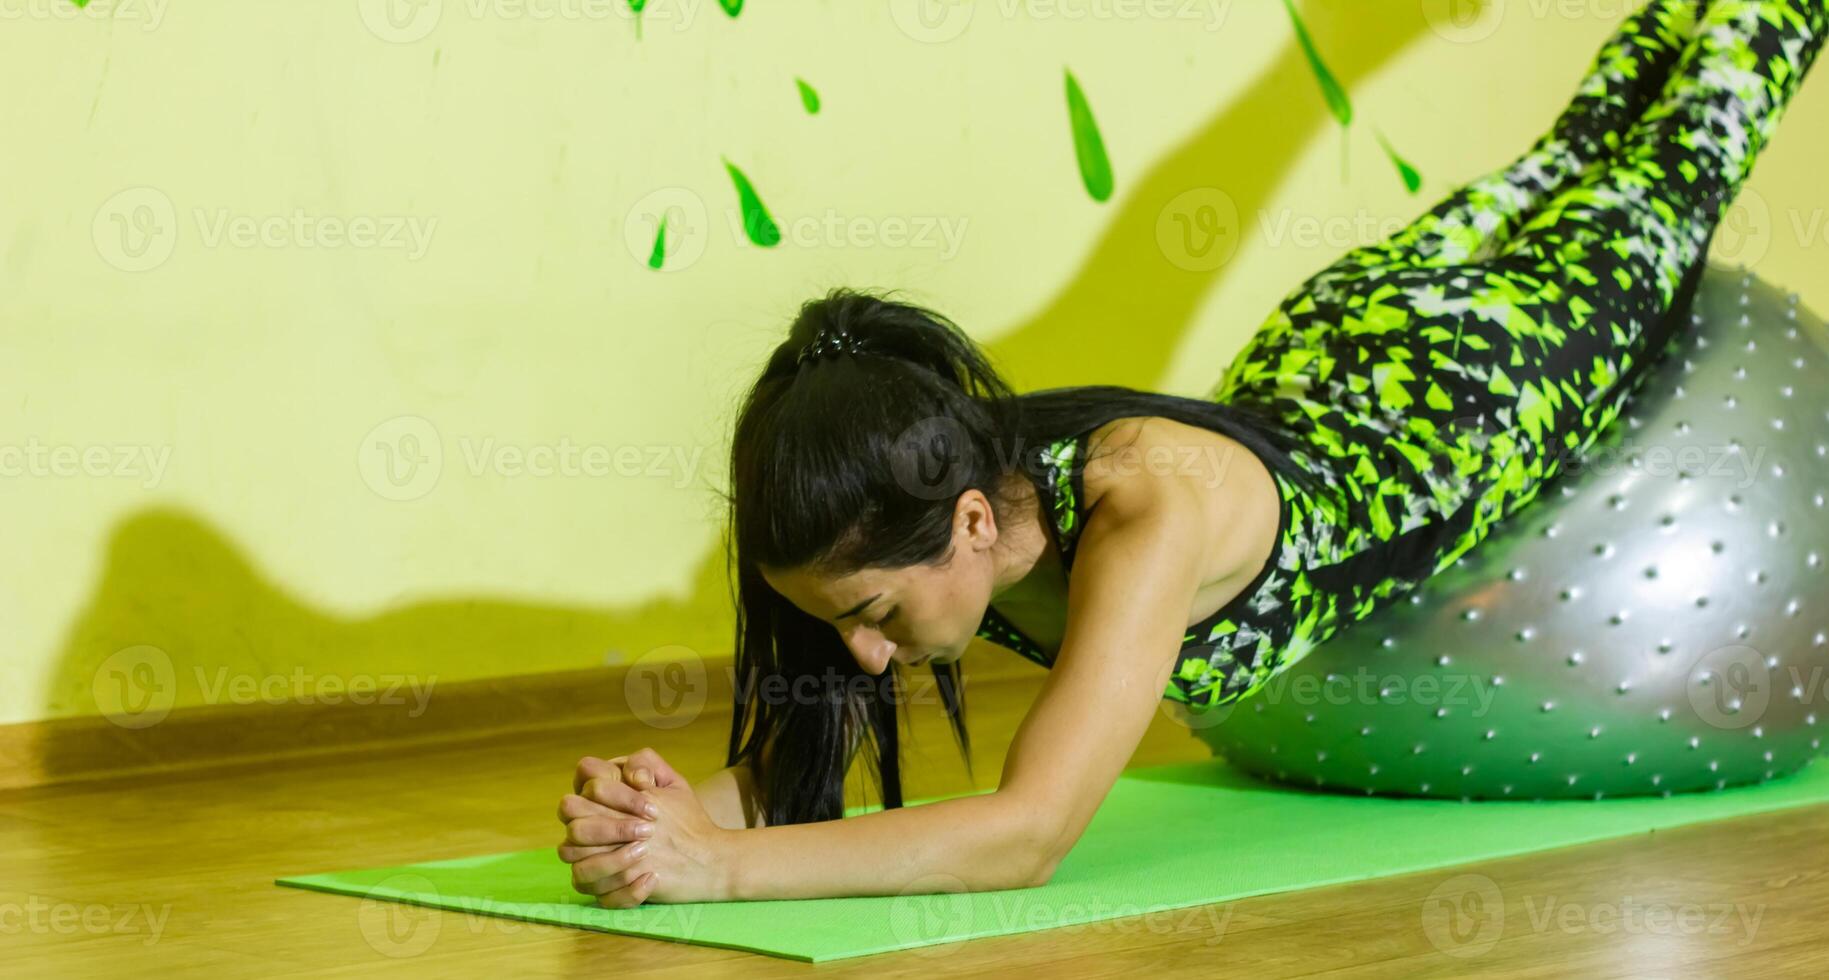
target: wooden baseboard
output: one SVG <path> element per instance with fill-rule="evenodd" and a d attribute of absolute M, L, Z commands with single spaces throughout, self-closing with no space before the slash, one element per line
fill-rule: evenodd
<path fill-rule="evenodd" d="M 635 723 L 651 727 L 659 740 L 671 729 L 720 717 L 728 727 L 733 685 L 727 661 L 693 666 L 685 677 L 667 674 L 651 665 L 610 667 L 439 684 L 422 697 L 373 698 L 377 703 L 257 703 L 177 708 L 150 725 L 130 727 L 101 716 L 58 719 L 0 726 L 0 791 L 135 774 L 197 770 L 248 762 L 341 754 L 373 748 L 447 744 L 506 734 Z M 968 660 L 966 686 L 1034 679 L 1038 668 L 1003 651 L 988 647 L 986 655 Z M 922 669 L 907 674 L 916 683 L 930 676 Z"/>

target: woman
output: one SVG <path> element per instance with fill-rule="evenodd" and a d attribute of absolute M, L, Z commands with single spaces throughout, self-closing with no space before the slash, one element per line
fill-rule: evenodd
<path fill-rule="evenodd" d="M 1203 400 L 1092 386 L 1013 397 L 966 336 L 939 314 L 846 289 L 807 304 L 749 395 L 734 433 L 731 509 L 739 608 L 736 663 L 740 683 L 727 769 L 691 785 L 654 752 L 582 761 L 561 812 L 575 887 L 603 904 L 905 893 L 953 882 L 975 891 L 1045 883 L 1121 772 L 1163 698 L 1195 713 L 1244 698 L 1313 647 L 1452 562 L 1525 504 L 1614 418 L 1682 317 L 1675 316 L 1701 268 L 1709 238 L 1815 57 L 1829 23 L 1828 0 L 1650 0 L 1611 37 L 1555 126 L 1513 165 L 1465 186 L 1395 236 L 1349 253 L 1290 293 Z M 974 635 L 1004 644 L 1052 669 L 1013 741 L 996 791 L 902 808 L 892 665 L 931 665 L 962 748 L 968 747 L 956 663 Z M 867 746 L 885 810 L 840 820 L 847 765 Z"/>

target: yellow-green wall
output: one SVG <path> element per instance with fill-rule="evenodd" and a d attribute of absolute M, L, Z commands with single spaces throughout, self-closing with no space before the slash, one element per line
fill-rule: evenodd
<path fill-rule="evenodd" d="M 1464 181 L 1509 162 L 1551 123 L 1624 5 L 1508 0 L 1475 17 L 1465 3 L 1310 0 L 1300 6 L 1325 57 L 1352 95 L 1358 118 L 1344 133 L 1327 113 L 1279 2 L 1264 0 L 930 3 L 752 2 L 733 20 L 714 4 L 649 4 L 639 42 L 621 0 L 427 0 L 389 14 L 382 0 L 279 4 L 16 0 L 0 33 L 0 441 L 13 465 L 0 480 L 0 723 L 107 712 L 137 724 L 169 706 L 297 695 L 314 683 L 425 685 L 655 656 L 726 656 L 730 618 L 719 548 L 719 498 L 731 406 L 799 302 L 835 283 L 897 288 L 950 314 L 988 344 L 1022 387 L 1102 381 L 1194 394 L 1206 388 L 1282 294 L 1345 249 L 1389 232 Z M 1829 158 L 1829 82 L 1810 79 L 1715 246 L 1829 311 L 1823 159 Z M 311 244 L 288 223 L 270 242 L 211 239 L 216 222 L 295 215 L 414 229 L 423 243 Z M 1109 202 L 1090 200 L 1075 171 L 1062 91 L 1070 67 L 1096 112 L 1118 183 Z M 773 249 L 740 240 L 725 158 L 747 172 L 787 237 Z M 476 452 L 596 447 L 594 475 L 473 467 Z M 1192 210 L 1213 203 L 1237 211 L 1218 252 L 1188 251 L 1181 234 Z M 647 268 L 653 213 L 667 204 L 689 219 L 664 272 Z M 1374 140 L 1374 125 L 1425 175 L 1421 192 L 1408 195 Z M 388 479 L 384 451 L 413 452 L 443 452 L 403 485 Z M 819 89 L 822 112 L 801 109 L 795 77 Z"/>

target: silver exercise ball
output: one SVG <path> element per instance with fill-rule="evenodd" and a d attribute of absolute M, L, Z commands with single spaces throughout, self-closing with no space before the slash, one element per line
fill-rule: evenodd
<path fill-rule="evenodd" d="M 1455 562 L 1410 593 L 1342 630 L 1247 699 L 1187 720 L 1220 756 L 1258 776 L 1332 790 L 1473 799 L 1619 796 L 1718 788 L 1781 777 L 1802 767 L 1818 752 L 1829 704 L 1829 330 L 1789 296 L 1743 271 L 1710 266 L 1703 275 L 1688 328 L 1679 331 L 1614 422 L 1526 505 Z"/>

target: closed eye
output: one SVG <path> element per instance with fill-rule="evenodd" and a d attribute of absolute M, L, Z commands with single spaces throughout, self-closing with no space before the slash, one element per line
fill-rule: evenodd
<path fill-rule="evenodd" d="M 886 624 L 895 618 L 899 611 L 899 607 L 893 608 L 879 620 L 872 626 L 879 630 Z"/>

